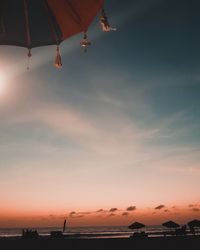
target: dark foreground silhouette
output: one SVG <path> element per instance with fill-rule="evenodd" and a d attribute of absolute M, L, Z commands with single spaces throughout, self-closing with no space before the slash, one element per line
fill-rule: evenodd
<path fill-rule="evenodd" d="M 177 236 L 175 237 L 162 237 L 138 239 L 131 239 L 133 238 L 125 239 L 120 238 L 114 239 L 53 239 L 49 238 L 27 239 L 17 238 L 9 239 L 0 239 L 0 249 L 5 250 L 39 250 L 43 250 L 47 249 L 50 250 L 65 250 L 77 250 L 81 249 L 94 250 L 152 250 L 200 250 L 200 236 Z"/>

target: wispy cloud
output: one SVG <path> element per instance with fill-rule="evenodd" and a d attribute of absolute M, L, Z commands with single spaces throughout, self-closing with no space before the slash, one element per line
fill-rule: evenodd
<path fill-rule="evenodd" d="M 110 212 L 114 212 L 118 210 L 118 208 L 112 208 L 108 211 Z"/>
<path fill-rule="evenodd" d="M 136 206 L 131 206 L 126 209 L 128 211 L 135 211 L 136 210 Z"/>
<path fill-rule="evenodd" d="M 160 205 L 154 208 L 156 210 L 160 210 L 166 207 L 164 206 L 166 205 Z"/>
<path fill-rule="evenodd" d="M 195 208 L 197 207 L 190 209 L 194 212 L 200 212 L 200 208 Z"/>
<path fill-rule="evenodd" d="M 166 213 L 171 211 L 169 209 L 165 209 L 164 212 Z"/>
<path fill-rule="evenodd" d="M 69 215 L 72 217 L 77 214 L 75 213 L 77 212 L 73 211 L 72 212 L 71 211 Z"/>
<path fill-rule="evenodd" d="M 122 216 L 128 216 L 130 214 L 128 212 L 124 212 L 123 211 Z"/>
<path fill-rule="evenodd" d="M 104 210 L 102 209 L 100 209 L 95 212 L 100 213 L 104 212 Z"/>
<path fill-rule="evenodd" d="M 113 213 L 112 213 L 107 216 L 109 217 L 113 217 L 117 215 Z"/>

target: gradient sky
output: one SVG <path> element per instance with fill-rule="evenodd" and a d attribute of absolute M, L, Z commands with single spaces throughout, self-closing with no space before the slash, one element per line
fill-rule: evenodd
<path fill-rule="evenodd" d="M 126 224 L 136 219 L 143 219 L 144 223 L 154 224 L 169 218 L 174 218 L 181 222 L 194 217 L 200 217 L 200 62 L 200 2 L 193 0 L 130 0 L 119 1 L 111 0 L 106 2 L 106 9 L 111 25 L 118 28 L 116 32 L 104 33 L 99 29 L 98 16 L 89 29 L 88 34 L 92 44 L 87 53 L 83 53 L 79 45 L 82 35 L 75 36 L 62 43 L 61 50 L 63 65 L 62 71 L 53 67 L 55 47 L 50 46 L 32 50 L 31 71 L 26 70 L 26 50 L 22 48 L 0 46 L 0 226 L 41 225 L 56 225 L 67 216 L 72 225 L 109 225 Z M 136 209 L 127 210 L 130 206 Z M 154 209 L 161 204 L 160 209 Z"/>

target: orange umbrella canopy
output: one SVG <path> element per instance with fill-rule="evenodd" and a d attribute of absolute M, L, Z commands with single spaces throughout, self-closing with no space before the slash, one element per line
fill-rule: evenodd
<path fill-rule="evenodd" d="M 25 47 L 29 49 L 35 47 L 53 44 L 59 45 L 64 40 L 80 32 L 86 32 L 93 19 L 103 6 L 104 0 L 13 0 L 0 0 L 0 45 L 13 45 Z"/>
<path fill-rule="evenodd" d="M 62 35 L 61 39 L 63 40 L 73 35 L 82 31 L 86 32 L 90 24 L 97 13 L 103 6 L 103 0 L 73 0 L 69 1 L 63 0 L 47 0 L 48 4 L 56 18 L 62 33 Z"/>

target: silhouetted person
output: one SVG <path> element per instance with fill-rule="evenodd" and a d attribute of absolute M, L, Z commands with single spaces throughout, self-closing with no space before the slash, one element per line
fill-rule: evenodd
<path fill-rule="evenodd" d="M 191 234 L 195 235 L 195 228 L 192 226 L 190 226 L 190 230 Z"/>
<path fill-rule="evenodd" d="M 186 235 L 186 225 L 185 225 L 180 228 L 175 230 L 175 232 L 176 236 L 181 235 Z"/>

